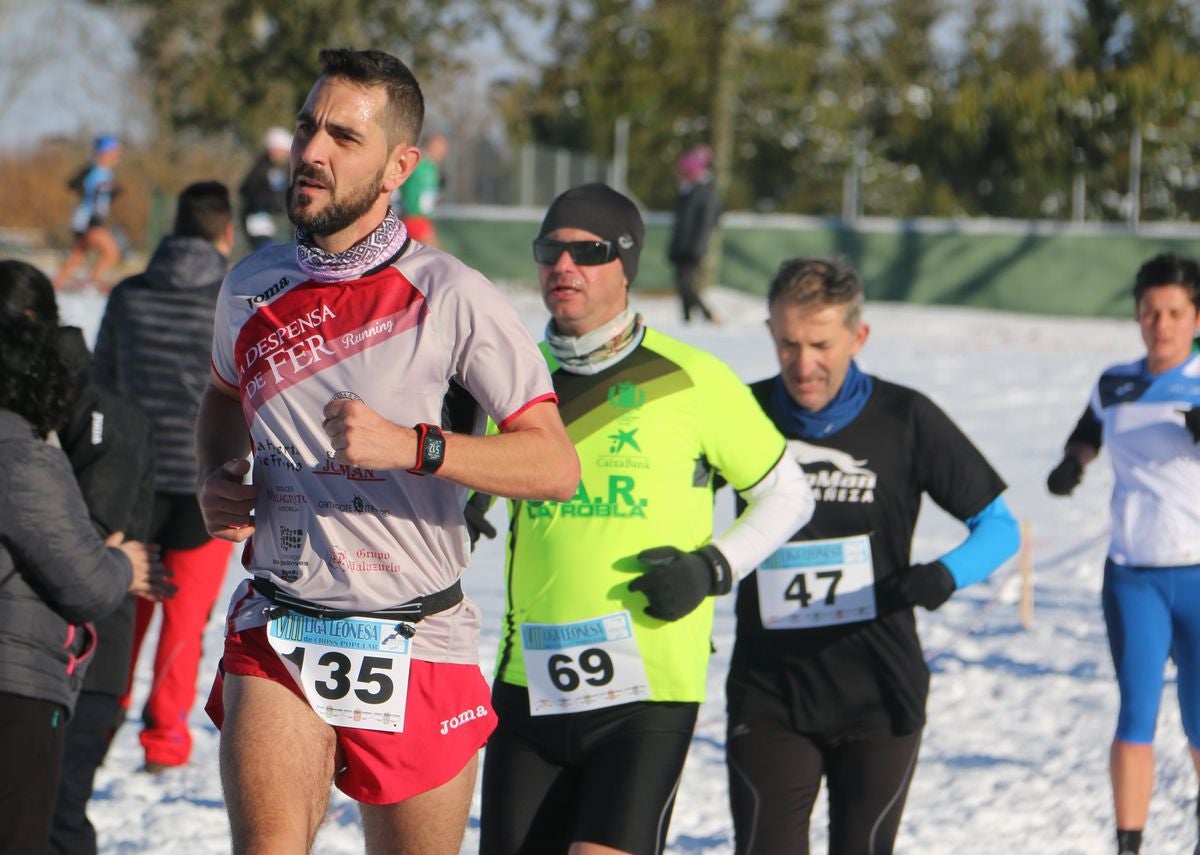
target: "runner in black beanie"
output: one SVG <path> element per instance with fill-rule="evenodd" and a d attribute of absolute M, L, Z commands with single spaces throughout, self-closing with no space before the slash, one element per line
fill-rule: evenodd
<path fill-rule="evenodd" d="M 632 285 L 637 273 L 639 257 L 644 244 L 644 225 L 640 214 L 635 205 L 625 196 L 603 183 L 589 183 L 567 190 L 555 199 L 546 214 L 537 237 L 542 237 L 560 227 L 571 227 L 589 231 L 614 244 L 628 283 Z"/>

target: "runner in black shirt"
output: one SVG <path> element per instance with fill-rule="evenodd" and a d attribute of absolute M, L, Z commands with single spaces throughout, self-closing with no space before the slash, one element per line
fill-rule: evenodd
<path fill-rule="evenodd" d="M 916 629 L 914 605 L 936 610 L 956 589 L 984 578 L 1018 549 L 1018 528 L 1001 495 L 1006 485 L 974 446 L 937 406 L 919 392 L 863 374 L 853 360 L 867 339 L 868 327 L 861 319 L 863 288 L 855 271 L 836 261 L 798 258 L 784 263 L 770 286 L 770 326 L 782 373 L 751 386 L 758 400 L 783 433 L 806 474 L 818 504 L 810 522 L 739 586 L 737 635 L 727 686 L 728 726 L 727 760 L 738 853 L 808 853 L 809 816 L 823 776 L 829 789 L 829 852 L 838 855 L 891 853 L 920 743 L 929 679 Z M 910 565 L 910 547 L 923 493 L 967 525 L 971 533 L 963 544 L 932 563 Z"/>

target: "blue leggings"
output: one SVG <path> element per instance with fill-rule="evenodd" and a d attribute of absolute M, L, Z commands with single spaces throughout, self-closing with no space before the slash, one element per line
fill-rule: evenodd
<path fill-rule="evenodd" d="M 1120 708 L 1116 732 L 1117 740 L 1138 744 L 1152 744 L 1164 680 L 1164 670 L 1168 654 L 1176 661 L 1178 675 L 1177 690 L 1183 726 L 1191 747 L 1200 749 L 1200 565 L 1166 568 L 1133 568 L 1114 564 L 1110 559 L 1105 566 L 1102 600 L 1110 647 L 1120 691 Z"/>

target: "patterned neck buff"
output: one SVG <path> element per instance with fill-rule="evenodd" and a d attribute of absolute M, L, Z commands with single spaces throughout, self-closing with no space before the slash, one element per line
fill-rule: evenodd
<path fill-rule="evenodd" d="M 628 307 L 606 324 L 581 336 L 564 336 L 555 331 L 553 319 L 547 324 L 545 337 L 550 350 L 563 369 L 573 374 L 586 375 L 596 374 L 621 360 L 641 342 L 644 332 L 644 321 L 640 314 L 635 314 Z"/>
<path fill-rule="evenodd" d="M 315 281 L 325 283 L 344 281 L 360 277 L 390 260 L 402 250 L 408 238 L 406 227 L 389 208 L 383 222 L 368 235 L 340 254 L 328 252 L 313 244 L 311 234 L 301 228 L 296 228 L 296 242 L 297 262 L 306 275 Z"/>

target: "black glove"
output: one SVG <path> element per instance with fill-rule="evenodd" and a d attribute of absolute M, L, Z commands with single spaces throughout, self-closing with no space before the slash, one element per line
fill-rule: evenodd
<path fill-rule="evenodd" d="M 732 587 L 732 572 L 727 560 L 716 547 L 710 544 L 692 552 L 684 552 L 674 547 L 667 546 L 641 551 L 636 560 L 651 568 L 629 584 L 630 591 L 642 591 L 650 602 L 644 611 L 649 616 L 666 621 L 678 620 L 691 612 L 709 595 L 728 594 Z"/>
<path fill-rule="evenodd" d="M 493 497 L 487 494 L 475 492 L 471 495 L 463 509 L 463 513 L 470 539 L 472 552 L 481 534 L 489 539 L 494 539 L 497 534 L 495 527 L 487 520 L 485 515 Z"/>
<path fill-rule="evenodd" d="M 1194 443 L 1200 443 L 1200 407 L 1193 407 L 1183 412 L 1185 425 L 1193 437 Z"/>
<path fill-rule="evenodd" d="M 1062 496 L 1070 495 L 1080 483 L 1082 478 L 1083 468 L 1077 459 L 1072 454 L 1067 454 L 1047 477 L 1047 487 L 1052 494 Z"/>
<path fill-rule="evenodd" d="M 936 610 L 947 600 L 956 589 L 956 583 L 951 573 L 941 562 L 936 561 L 931 563 L 914 565 L 899 574 L 896 584 L 900 597 L 910 606 L 919 605 L 930 611 Z"/>

